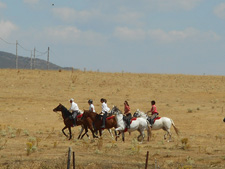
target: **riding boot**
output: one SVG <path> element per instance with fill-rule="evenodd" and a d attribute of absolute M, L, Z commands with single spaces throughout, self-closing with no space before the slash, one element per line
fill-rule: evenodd
<path fill-rule="evenodd" d="M 105 123 L 107 115 L 107 113 L 105 113 L 102 118 L 102 124 L 101 128 L 105 128 Z"/>
<path fill-rule="evenodd" d="M 130 129 L 130 121 L 128 119 L 127 124 L 127 128 Z"/>
<path fill-rule="evenodd" d="M 73 127 L 76 126 L 76 119 L 74 119 L 73 123 Z"/>

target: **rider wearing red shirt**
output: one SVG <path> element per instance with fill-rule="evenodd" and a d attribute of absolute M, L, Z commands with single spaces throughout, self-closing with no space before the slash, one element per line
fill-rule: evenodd
<path fill-rule="evenodd" d="M 125 101 L 124 104 L 124 115 L 125 113 L 124 120 L 125 120 L 127 124 L 127 128 L 130 128 L 130 121 L 132 117 L 131 113 L 130 112 L 130 107 L 127 101 Z"/>
<path fill-rule="evenodd" d="M 156 107 L 155 102 L 153 99 L 151 102 L 152 107 L 150 111 L 147 111 L 152 113 L 151 119 L 150 122 L 152 126 L 154 122 L 154 120 L 158 115 L 159 114 Z"/>

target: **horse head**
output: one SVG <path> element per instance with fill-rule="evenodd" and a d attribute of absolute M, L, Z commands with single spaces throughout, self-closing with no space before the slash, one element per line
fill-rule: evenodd
<path fill-rule="evenodd" d="M 61 111 L 62 111 L 63 107 L 63 106 L 60 102 L 59 105 L 55 108 L 53 110 L 54 112 Z"/>
<path fill-rule="evenodd" d="M 138 109 L 137 109 L 135 113 L 134 112 L 133 117 L 142 117 L 147 118 L 148 117 L 147 114 L 143 112 Z"/>
<path fill-rule="evenodd" d="M 111 114 L 118 115 L 118 114 L 122 114 L 122 112 L 115 106 L 114 105 L 111 111 Z"/>
<path fill-rule="evenodd" d="M 61 111 L 63 118 L 66 118 L 72 114 L 68 111 L 70 110 L 65 109 L 67 108 L 65 107 L 61 104 L 60 104 L 55 108 L 53 110 L 54 112 Z"/>
<path fill-rule="evenodd" d="M 138 108 L 135 113 L 134 112 L 133 117 L 140 117 L 140 110 Z"/>

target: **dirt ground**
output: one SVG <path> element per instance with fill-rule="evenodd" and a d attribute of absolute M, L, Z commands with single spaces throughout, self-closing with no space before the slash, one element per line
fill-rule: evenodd
<path fill-rule="evenodd" d="M 222 121 L 225 116 L 225 76 L 210 76 L 204 75 L 200 76 L 188 75 L 113 73 L 90 72 L 76 71 L 63 71 L 20 70 L 0 69 L 0 169 L 13 168 L 19 169 L 34 168 L 42 169 L 53 168 L 66 168 L 68 149 L 70 146 L 75 153 L 76 168 L 105 169 L 128 169 L 132 168 L 136 169 L 145 167 L 146 154 L 149 150 L 149 155 L 148 168 L 178 168 L 182 169 L 189 168 L 225 168 L 225 123 Z M 100 113 L 101 107 L 100 98 L 107 98 L 110 109 L 114 105 L 118 106 L 122 111 L 124 100 L 128 101 L 131 107 L 131 111 L 134 112 L 138 109 L 145 112 L 151 109 L 151 100 L 155 100 L 160 116 L 166 116 L 174 120 L 176 127 L 181 131 L 178 137 L 173 128 L 171 128 L 173 141 L 168 142 L 162 138 L 165 134 L 163 130 L 152 131 L 153 135 L 149 143 L 146 138 L 141 145 L 137 140 L 138 132 L 128 133 L 125 134 L 125 144 L 120 137 L 117 142 L 111 138 L 108 132 L 104 131 L 102 139 L 89 139 L 85 136 L 83 140 L 76 140 L 81 127 L 72 128 L 73 136 L 72 140 L 68 140 L 62 133 L 61 130 L 64 126 L 60 112 L 56 113 L 51 111 L 60 103 L 69 109 L 70 105 L 69 100 L 72 96 L 81 110 L 88 109 L 88 100 L 93 99 L 96 111 Z"/>

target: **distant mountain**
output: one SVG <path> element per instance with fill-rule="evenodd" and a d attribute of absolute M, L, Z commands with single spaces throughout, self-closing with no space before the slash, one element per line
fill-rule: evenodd
<path fill-rule="evenodd" d="M 11 69 L 15 69 L 16 67 L 16 55 L 14 54 L 1 51 L 0 52 L 0 69 L 7 69 L 7 68 Z M 18 69 L 30 69 L 31 67 L 31 58 L 20 56 L 18 56 Z M 32 69 L 39 69 L 46 70 L 47 68 L 47 62 L 48 61 L 36 58 L 34 59 L 36 60 L 32 59 Z M 64 68 L 50 62 L 49 63 L 49 70 L 54 70 L 63 69 L 70 70 L 73 68 L 68 67 Z"/>

